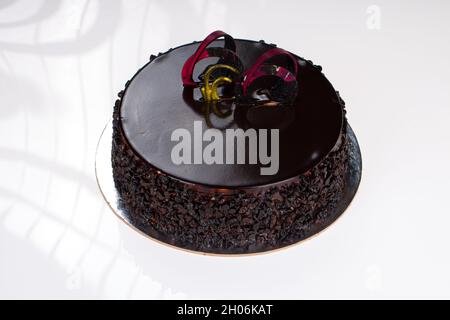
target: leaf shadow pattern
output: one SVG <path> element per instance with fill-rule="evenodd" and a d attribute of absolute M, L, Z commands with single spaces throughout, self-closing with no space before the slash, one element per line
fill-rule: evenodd
<path fill-rule="evenodd" d="M 73 40 L 61 41 L 51 41 L 39 43 L 23 43 L 7 41 L 0 41 L 0 50 L 12 52 L 35 54 L 54 55 L 59 56 L 73 54 L 80 54 L 91 50 L 98 46 L 112 36 L 118 25 L 121 15 L 121 1 L 97 0 L 98 4 L 94 21 L 87 31 L 83 32 L 79 38 Z M 50 17 L 49 12 L 55 13 L 60 1 L 56 0 L 43 1 L 44 10 L 48 10 L 36 15 L 32 18 L 27 19 L 19 23 L 35 24 L 42 21 L 37 19 L 44 19 Z M 83 10 L 83 16 L 93 2 L 87 1 Z"/>

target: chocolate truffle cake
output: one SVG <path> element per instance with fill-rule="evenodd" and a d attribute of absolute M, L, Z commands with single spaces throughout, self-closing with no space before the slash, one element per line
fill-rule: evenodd
<path fill-rule="evenodd" d="M 346 121 L 344 103 L 318 66 L 307 60 L 262 41 L 236 40 L 221 32 L 215 32 L 202 42 L 186 44 L 151 58 L 126 85 L 114 107 L 113 120 L 112 164 L 115 187 L 120 198 L 120 205 L 130 223 L 151 237 L 175 246 L 200 252 L 233 254 L 261 252 L 293 244 L 314 234 L 326 227 L 341 214 L 353 196 L 357 186 L 348 195 L 349 161 L 352 147 L 351 130 Z"/>

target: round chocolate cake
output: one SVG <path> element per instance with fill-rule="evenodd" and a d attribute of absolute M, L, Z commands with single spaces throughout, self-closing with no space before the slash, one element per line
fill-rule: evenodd
<path fill-rule="evenodd" d="M 234 254 L 261 252 L 275 249 L 295 243 L 316 233 L 332 223 L 344 210 L 357 188 L 354 182 L 349 193 L 349 177 L 353 174 L 349 168 L 352 147 L 351 130 L 346 121 L 343 101 L 321 71 L 321 67 L 311 62 L 263 41 L 235 40 L 226 35 L 224 40 L 215 39 L 225 34 L 219 33 L 207 43 L 196 42 L 175 48 L 151 58 L 126 85 L 114 107 L 113 120 L 112 164 L 115 187 L 120 198 L 120 205 L 132 225 L 154 238 L 175 246 L 200 252 Z"/>

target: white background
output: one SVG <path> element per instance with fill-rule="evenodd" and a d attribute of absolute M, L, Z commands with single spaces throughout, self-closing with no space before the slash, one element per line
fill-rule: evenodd
<path fill-rule="evenodd" d="M 17 0 L 0 0 L 0 298 L 403 298 L 450 298 L 450 141 L 450 29 L 448 1 L 203 1 Z M 187 253 L 161 246 L 135 232 L 116 218 L 107 206 L 96 185 L 94 170 L 95 149 L 102 129 L 110 117 L 116 94 L 150 55 L 184 43 L 199 40 L 215 29 L 222 29 L 237 38 L 264 39 L 322 65 L 325 73 L 347 102 L 348 118 L 360 142 L 363 159 L 363 178 L 358 194 L 345 214 L 329 229 L 317 237 L 300 245 L 272 254 L 240 258 L 209 257 Z"/>

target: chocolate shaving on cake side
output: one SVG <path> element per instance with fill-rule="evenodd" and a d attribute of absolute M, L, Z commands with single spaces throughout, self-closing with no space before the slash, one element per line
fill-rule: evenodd
<path fill-rule="evenodd" d="M 339 200 L 344 187 L 344 177 L 347 167 L 348 145 L 345 132 L 342 132 L 340 145 L 316 166 L 287 184 L 263 188 L 259 191 L 249 190 L 241 190 L 230 193 L 200 191 L 191 186 L 163 174 L 137 156 L 129 146 L 124 138 L 120 125 L 119 111 L 121 100 L 117 100 L 114 108 L 113 127 L 112 161 L 115 185 L 120 195 L 122 209 L 128 212 L 130 222 L 139 229 L 154 236 L 167 243 L 191 250 L 216 253 L 236 253 L 259 252 L 278 248 L 298 242 L 312 235 L 327 219 Z"/>

